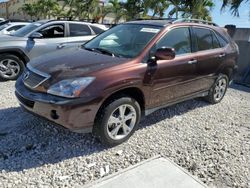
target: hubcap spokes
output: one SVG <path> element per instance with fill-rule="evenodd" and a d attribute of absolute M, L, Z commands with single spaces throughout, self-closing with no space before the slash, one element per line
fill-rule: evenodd
<path fill-rule="evenodd" d="M 10 59 L 6 59 L 1 61 L 0 62 L 0 74 L 5 78 L 10 78 L 14 77 L 19 74 L 20 70 L 20 65 L 15 61 Z"/>
<path fill-rule="evenodd" d="M 131 132 L 134 127 L 136 123 L 136 111 L 134 107 L 130 105 L 126 104 L 127 105 L 122 105 L 115 109 L 112 113 L 108 121 L 107 131 L 109 136 L 113 139 L 115 140 L 119 140 L 124 138 L 125 137 Z"/>
<path fill-rule="evenodd" d="M 214 96 L 215 100 L 218 101 L 224 96 L 226 89 L 227 83 L 226 79 L 222 78 L 223 79 L 220 79 L 217 83 L 215 87 Z"/>

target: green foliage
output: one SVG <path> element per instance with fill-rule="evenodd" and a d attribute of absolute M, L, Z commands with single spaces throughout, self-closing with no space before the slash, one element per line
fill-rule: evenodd
<path fill-rule="evenodd" d="M 21 10 L 33 18 L 46 18 L 50 19 L 52 17 L 71 17 L 72 19 L 76 19 L 92 20 L 99 21 L 104 19 L 107 15 L 111 13 L 114 17 L 114 23 L 118 23 L 121 18 L 127 20 L 131 20 L 139 18 L 149 18 L 148 12 L 152 12 L 152 17 L 160 17 L 160 18 L 165 16 L 166 10 L 171 9 L 167 12 L 169 12 L 168 17 L 173 17 L 180 18 L 178 17 L 193 18 L 200 19 L 211 20 L 210 12 L 214 6 L 215 0 L 112 0 L 106 1 L 106 4 L 102 3 L 98 0 L 40 0 L 36 3 L 30 4 L 24 4 Z M 230 6 L 232 13 L 237 16 L 239 15 L 238 10 L 239 6 L 244 2 L 250 2 L 250 0 L 223 0 L 223 8 L 226 6 Z M 58 5 L 60 1 L 61 6 Z"/>
<path fill-rule="evenodd" d="M 231 13 L 235 16 L 239 16 L 240 15 L 239 12 L 239 7 L 244 3 L 245 3 L 249 2 L 248 6 L 249 8 L 249 16 L 250 18 L 250 1 L 248 0 L 223 0 L 223 4 L 221 9 L 223 10 L 226 6 L 229 6 L 230 8 Z"/>

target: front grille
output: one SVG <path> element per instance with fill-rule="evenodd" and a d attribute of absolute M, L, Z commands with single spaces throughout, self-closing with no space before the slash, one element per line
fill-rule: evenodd
<path fill-rule="evenodd" d="M 30 108 L 33 108 L 34 106 L 34 101 L 29 100 L 23 97 L 16 92 L 16 94 L 15 92 L 16 96 L 21 103 L 26 106 Z"/>
<path fill-rule="evenodd" d="M 49 77 L 50 76 L 44 73 L 39 73 L 32 71 L 34 70 L 26 69 L 26 70 L 23 75 L 22 78 L 25 85 L 30 88 L 33 89 L 40 85 L 42 83 L 46 81 Z"/>

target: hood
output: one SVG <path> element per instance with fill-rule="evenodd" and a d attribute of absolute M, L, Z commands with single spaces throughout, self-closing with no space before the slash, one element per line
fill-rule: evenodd
<path fill-rule="evenodd" d="M 0 35 L 0 44 L 2 42 L 17 41 L 25 41 L 28 39 L 23 37 L 19 37 L 8 35 Z"/>
<path fill-rule="evenodd" d="M 60 79 L 64 79 L 68 78 L 85 76 L 93 72 L 101 70 L 122 63 L 129 61 L 127 58 L 122 58 L 114 57 L 94 52 L 85 50 L 81 48 L 71 48 L 69 49 L 65 49 L 61 50 L 41 56 L 32 60 L 29 64 L 33 68 L 45 73 L 49 74 L 52 78 L 56 78 L 60 77 Z"/>

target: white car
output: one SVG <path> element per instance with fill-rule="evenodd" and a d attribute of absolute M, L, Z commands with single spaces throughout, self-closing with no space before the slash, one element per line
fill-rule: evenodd
<path fill-rule="evenodd" d="M 5 19 L 4 18 L 0 18 L 0 22 L 5 21 Z"/>
<path fill-rule="evenodd" d="M 0 27 L 0 35 L 6 35 L 14 33 L 14 32 L 23 27 L 31 23 L 25 22 L 9 22 L 11 23 L 7 23 L 1 26 Z"/>

